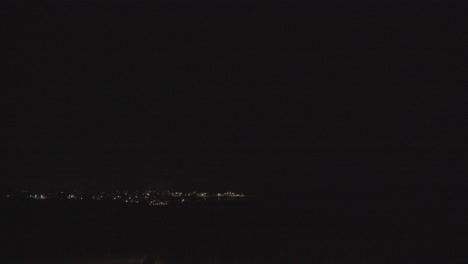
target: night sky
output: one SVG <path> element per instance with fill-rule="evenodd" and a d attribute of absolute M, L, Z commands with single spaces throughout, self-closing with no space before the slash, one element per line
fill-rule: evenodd
<path fill-rule="evenodd" d="M 297 1 L 194 1 L 184 0 L 146 1 L 24 0 L 20 1 L 3 1 L 1 30 L 3 51 L 2 61 L 6 64 L 2 101 L 7 107 L 6 129 L 7 160 L 1 185 L 11 187 L 96 189 L 105 188 L 168 188 L 180 190 L 241 191 L 249 193 L 384 192 L 411 190 L 430 191 L 435 188 L 461 184 L 466 170 L 468 93 L 462 89 L 466 86 L 466 33 L 463 1 L 408 3 L 404 1 L 319 1 L 307 4 Z"/>

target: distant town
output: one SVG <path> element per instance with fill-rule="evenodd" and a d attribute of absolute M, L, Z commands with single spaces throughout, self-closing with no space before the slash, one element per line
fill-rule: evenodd
<path fill-rule="evenodd" d="M 35 192 L 23 190 L 12 192 L 6 195 L 5 199 L 31 200 L 62 200 L 85 201 L 105 201 L 126 204 L 135 204 L 151 206 L 165 206 L 179 204 L 208 201 L 232 201 L 241 200 L 247 196 L 243 193 L 227 192 L 220 193 L 198 192 L 185 192 L 163 191 L 154 191 L 150 190 L 140 191 L 121 191 L 99 192 L 67 192 L 63 191 L 51 192 Z"/>

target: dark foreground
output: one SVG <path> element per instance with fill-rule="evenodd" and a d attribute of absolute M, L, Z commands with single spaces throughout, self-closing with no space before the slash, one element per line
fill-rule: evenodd
<path fill-rule="evenodd" d="M 407 206 L 398 208 L 378 201 L 373 204 L 359 202 L 318 202 L 311 206 L 268 206 L 263 203 L 239 204 L 185 208 L 124 206 L 101 203 L 34 201 L 2 201 L 2 239 L 7 244 L 4 257 L 10 263 L 187 263 L 441 263 L 463 263 L 462 234 L 450 237 L 461 227 L 462 220 L 446 225 L 447 221 L 440 209 L 419 207 L 411 209 Z"/>

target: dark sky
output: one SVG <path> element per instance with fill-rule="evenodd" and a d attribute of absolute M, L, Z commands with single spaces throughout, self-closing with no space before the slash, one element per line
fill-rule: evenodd
<path fill-rule="evenodd" d="M 6 120 L 7 162 L 4 186 L 28 186 L 81 188 L 148 187 L 209 190 L 238 190 L 252 193 L 343 190 L 374 191 L 411 186 L 439 186 L 451 182 L 461 182 L 466 166 L 466 142 L 467 94 L 464 90 L 467 54 L 463 1 L 417 1 L 317 1 L 307 4 L 297 1 L 145 1 L 25 0 L 21 1 L 3 1 L 1 30 L 7 66 L 5 77 L 8 92 L 3 97 L 8 109 Z"/>

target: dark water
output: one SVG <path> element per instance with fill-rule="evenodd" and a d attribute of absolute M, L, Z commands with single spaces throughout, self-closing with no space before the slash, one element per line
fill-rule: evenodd
<path fill-rule="evenodd" d="M 49 201 L 3 203 L 2 238 L 7 246 L 3 248 L 8 263 L 181 263 L 253 263 L 413 263 L 442 262 L 448 260 L 452 263 L 463 263 L 462 233 L 455 233 L 462 227 L 462 222 L 447 226 L 440 209 L 432 208 L 391 207 L 381 202 L 372 204 L 339 205 L 330 201 L 318 203 L 313 207 L 278 207 L 235 205 L 227 207 L 173 208 L 123 207 L 107 204 L 88 204 L 77 202 L 53 203 Z"/>

